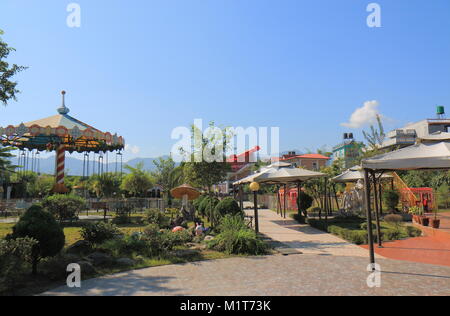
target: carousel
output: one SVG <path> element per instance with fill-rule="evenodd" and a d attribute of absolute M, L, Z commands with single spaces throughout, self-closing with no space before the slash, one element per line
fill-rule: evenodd
<path fill-rule="evenodd" d="M 103 132 L 68 115 L 69 111 L 65 104 L 65 96 L 66 92 L 62 90 L 62 106 L 57 109 L 58 114 L 42 119 L 14 126 L 0 127 L 0 144 L 3 146 L 12 146 L 23 152 L 19 156 L 19 161 L 23 168 L 27 163 L 27 156 L 38 157 L 40 152 L 47 151 L 56 151 L 55 164 L 55 181 L 54 192 L 59 193 L 66 193 L 68 190 L 64 184 L 65 170 L 65 153 L 84 153 L 83 170 L 83 176 L 89 175 L 89 153 L 99 154 L 99 159 L 109 152 L 116 152 L 116 154 L 121 156 L 121 152 L 124 148 L 125 144 L 123 137 L 107 132 Z M 37 164 L 33 163 L 32 172 Z"/>

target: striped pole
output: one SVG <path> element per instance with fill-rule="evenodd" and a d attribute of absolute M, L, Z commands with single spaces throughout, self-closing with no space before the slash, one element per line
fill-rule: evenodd
<path fill-rule="evenodd" d="M 64 186 L 65 166 L 65 147 L 64 145 L 60 145 L 57 149 L 56 154 L 56 169 L 55 176 L 56 180 L 55 191 L 58 193 L 66 193 L 66 187 Z"/>

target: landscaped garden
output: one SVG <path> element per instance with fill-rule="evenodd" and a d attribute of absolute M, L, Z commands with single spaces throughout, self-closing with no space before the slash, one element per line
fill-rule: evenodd
<path fill-rule="evenodd" d="M 201 196 L 194 204 L 198 205 L 204 203 L 194 220 L 184 220 L 180 211 L 175 209 L 167 209 L 163 212 L 158 209 L 142 209 L 131 212 L 126 216 L 121 212 L 116 212 L 114 217 L 106 221 L 78 220 L 77 215 L 85 209 L 83 200 L 69 195 L 54 195 L 27 210 L 16 224 L 0 223 L 0 295 L 10 295 L 38 293 L 55 286 L 64 284 L 67 274 L 66 269 L 68 264 L 76 263 L 80 264 L 83 279 L 126 270 L 169 264 L 224 258 L 237 255 L 260 255 L 268 253 L 268 247 L 248 226 L 235 200 L 228 198 L 219 201 L 208 196 Z M 200 234 L 195 223 L 203 222 L 205 230 Z"/>

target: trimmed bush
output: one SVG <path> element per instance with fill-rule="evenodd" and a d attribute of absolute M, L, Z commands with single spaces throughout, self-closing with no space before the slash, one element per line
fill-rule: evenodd
<path fill-rule="evenodd" d="M 226 197 L 228 198 L 225 198 L 217 204 L 214 210 L 214 222 L 217 223 L 221 220 L 220 219 L 227 215 L 233 215 L 231 216 L 238 215 L 242 216 L 245 215 L 241 211 L 240 207 L 236 201 L 232 198 L 230 197 Z"/>
<path fill-rule="evenodd" d="M 108 240 L 110 240 L 122 235 L 120 231 L 117 226 L 111 223 L 98 222 L 96 223 L 89 223 L 81 229 L 81 235 L 83 239 L 87 241 L 92 245 L 96 244 L 100 244 Z"/>
<path fill-rule="evenodd" d="M 19 220 L 17 224 L 13 228 L 13 232 L 11 236 L 14 239 L 28 237 L 35 239 L 39 243 L 33 246 L 31 258 L 32 268 L 33 274 L 37 274 L 37 265 L 42 258 L 51 257 L 57 255 L 65 245 L 65 236 L 62 228 L 51 214 L 43 209 L 41 205 L 32 205 Z"/>
<path fill-rule="evenodd" d="M 22 238 L 4 240 L 0 240 L 0 295 L 14 295 L 14 289 L 19 286 L 20 279 L 26 268 L 25 263 L 30 261 L 32 254 L 33 247 L 37 246 L 38 241 L 28 237 Z"/>
<path fill-rule="evenodd" d="M 158 225 L 159 228 L 169 228 L 170 226 L 170 218 L 168 217 L 158 209 L 150 209 L 146 210 L 145 215 L 145 222 L 149 224 L 154 224 Z"/>
<path fill-rule="evenodd" d="M 368 227 L 368 226 L 367 222 L 365 222 L 361 224 L 360 227 L 362 230 L 367 231 Z M 376 224 L 374 223 L 372 223 L 372 228 L 373 230 L 377 229 Z"/>
<path fill-rule="evenodd" d="M 387 205 L 389 211 L 390 210 L 394 210 L 398 205 L 400 197 L 398 192 L 394 190 L 387 190 L 383 192 L 383 200 L 386 205 Z"/>
<path fill-rule="evenodd" d="M 57 194 L 45 198 L 42 202 L 43 207 L 47 209 L 56 219 L 60 221 L 69 220 L 73 220 L 77 219 L 78 213 L 86 209 L 86 201 L 82 198 L 78 196 L 74 195 L 69 195 Z"/>
<path fill-rule="evenodd" d="M 419 229 L 413 226 L 406 226 L 406 231 L 409 237 L 420 237 L 422 235 L 422 231 Z"/>

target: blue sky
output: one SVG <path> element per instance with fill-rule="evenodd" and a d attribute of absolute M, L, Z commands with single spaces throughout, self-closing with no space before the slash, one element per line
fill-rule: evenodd
<path fill-rule="evenodd" d="M 361 139 L 361 129 L 342 126 L 364 102 L 376 100 L 375 107 L 385 118 L 387 128 L 399 127 L 407 123 L 434 116 L 436 105 L 450 106 L 450 0 L 403 0 L 375 1 L 381 6 L 382 28 L 369 28 L 366 23 L 368 0 L 141 0 L 129 1 L 1 0 L 0 5 L 0 28 L 5 31 L 4 40 L 17 49 L 9 61 L 31 67 L 17 77 L 20 90 L 19 101 L 0 108 L 0 126 L 51 116 L 60 104 L 60 90 L 67 90 L 67 104 L 73 116 L 101 129 L 122 134 L 134 150 L 128 152 L 127 157 L 152 157 L 168 153 L 175 141 L 170 138 L 171 130 L 178 126 L 190 126 L 196 117 L 225 126 L 280 126 L 281 150 L 315 148 L 337 145 L 343 132 L 353 132 Z M 72 1 L 81 5 L 81 28 L 68 28 L 66 7 Z"/>

